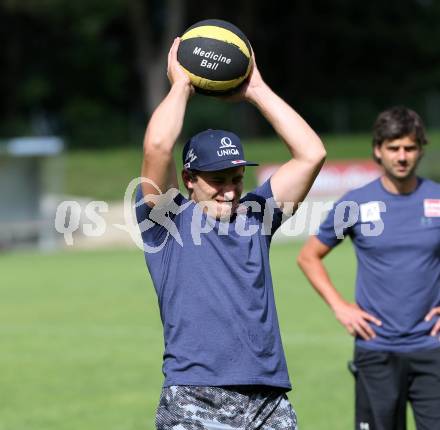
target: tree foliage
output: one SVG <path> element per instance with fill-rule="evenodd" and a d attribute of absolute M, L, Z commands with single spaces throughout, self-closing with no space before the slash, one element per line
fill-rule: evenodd
<path fill-rule="evenodd" d="M 167 89 L 165 63 L 169 45 L 175 35 L 181 34 L 186 27 L 199 20 L 213 17 L 229 20 L 239 26 L 248 36 L 255 50 L 259 66 L 266 80 L 320 131 L 368 129 L 378 110 L 395 103 L 405 103 L 420 111 L 431 126 L 440 126 L 438 114 L 440 107 L 440 3 L 432 0 L 371 1 L 362 3 L 345 0 L 298 0 L 276 4 L 243 0 L 217 2 L 173 0 L 75 0 L 3 0 L 0 4 L 0 137 L 47 130 L 63 134 L 75 145 L 94 146 L 128 143 L 139 136 L 147 117 Z M 188 115 L 188 133 L 210 120 L 255 133 L 265 131 L 264 124 L 251 108 L 241 106 L 227 107 L 206 98 L 194 101 Z"/>

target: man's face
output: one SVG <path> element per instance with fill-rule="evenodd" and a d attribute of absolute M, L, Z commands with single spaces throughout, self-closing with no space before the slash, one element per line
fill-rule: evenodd
<path fill-rule="evenodd" d="M 415 141 L 411 135 L 394 140 L 384 141 L 381 145 L 374 148 L 374 154 L 380 161 L 387 175 L 400 181 L 403 181 L 413 176 L 422 154 L 422 149 Z"/>
<path fill-rule="evenodd" d="M 223 170 L 210 172 L 199 172 L 194 180 L 186 180 L 186 185 L 191 195 L 192 200 L 196 202 L 204 202 L 204 211 L 210 216 L 217 219 L 228 219 L 237 209 L 243 189 L 243 185 L 244 167 L 240 166 Z"/>

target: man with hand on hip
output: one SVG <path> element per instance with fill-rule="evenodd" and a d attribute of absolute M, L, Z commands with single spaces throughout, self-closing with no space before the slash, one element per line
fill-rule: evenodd
<path fill-rule="evenodd" d="M 354 359 L 350 367 L 356 378 L 356 430 L 406 430 L 406 408 L 408 400 L 412 406 L 418 430 L 440 430 L 440 184 L 416 176 L 416 169 L 427 142 L 422 121 L 415 111 L 399 106 L 383 111 L 375 122 L 373 132 L 373 156 L 383 169 L 383 175 L 369 184 L 349 192 L 336 204 L 320 227 L 316 236 L 312 236 L 303 247 L 298 257 L 298 263 L 314 288 L 328 304 L 339 321 L 355 339 Z M 351 239 L 355 249 L 358 265 L 356 281 L 356 303 L 348 303 L 335 288 L 322 262 L 323 258 L 348 235 Z"/>

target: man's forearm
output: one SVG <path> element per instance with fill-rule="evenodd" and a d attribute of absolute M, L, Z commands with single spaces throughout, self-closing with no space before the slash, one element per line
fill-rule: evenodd
<path fill-rule="evenodd" d="M 147 128 L 144 140 L 144 150 L 150 150 L 158 149 L 158 150 L 171 152 L 182 129 L 187 104 L 190 94 L 190 87 L 184 83 L 178 82 L 172 86 L 168 94 L 154 112 L 151 118 Z"/>
<path fill-rule="evenodd" d="M 157 194 L 159 189 L 159 193 L 164 192 L 171 187 L 178 188 L 178 183 L 173 155 L 173 149 L 182 129 L 186 107 L 190 93 L 190 87 L 181 81 L 173 85 L 169 93 L 155 111 L 152 116 L 148 125 L 144 140 L 144 154 L 142 166 L 142 176 L 154 182 L 154 185 L 147 183 L 142 184 L 144 195 L 151 194 Z"/>
<path fill-rule="evenodd" d="M 321 296 L 331 309 L 335 312 L 338 307 L 345 301 L 339 292 L 335 288 L 321 259 L 318 258 L 306 257 L 300 255 L 297 260 L 299 266 L 317 293 Z"/>
<path fill-rule="evenodd" d="M 325 149 L 319 137 L 300 115 L 294 109 L 275 93 L 265 84 L 253 89 L 251 103 L 255 105 L 272 126 L 285 143 L 294 158 L 300 161 L 314 161 L 321 159 L 325 156 Z"/>
<path fill-rule="evenodd" d="M 370 323 L 381 325 L 381 321 L 377 318 L 361 309 L 356 303 L 349 303 L 343 298 L 333 285 L 326 269 L 321 259 L 332 249 L 321 243 L 313 236 L 304 246 L 297 259 L 298 264 L 314 288 L 326 302 L 332 310 L 338 320 L 346 329 L 353 336 L 357 335 L 366 340 L 373 339 L 376 335 Z"/>

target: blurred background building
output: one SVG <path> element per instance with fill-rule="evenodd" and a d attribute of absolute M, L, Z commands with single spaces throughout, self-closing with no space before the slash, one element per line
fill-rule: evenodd
<path fill-rule="evenodd" d="M 62 169 L 56 168 L 55 159 L 63 150 L 63 141 L 56 137 L 34 137 L 32 138 L 15 138 L 0 143 L 0 249 L 6 249 L 15 246 L 37 245 L 41 249 L 53 249 L 56 245 L 56 235 L 52 226 L 58 202 L 54 196 L 61 194 Z"/>

